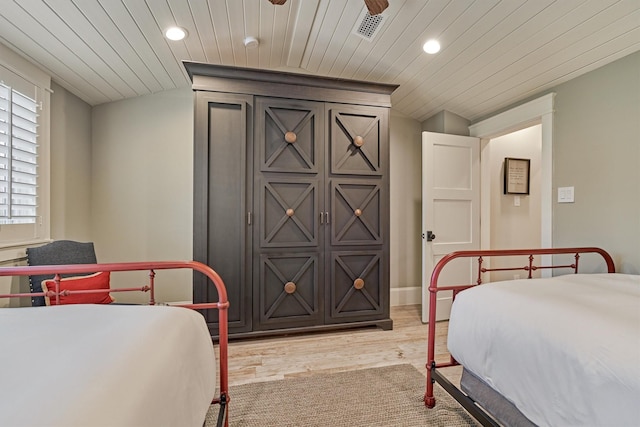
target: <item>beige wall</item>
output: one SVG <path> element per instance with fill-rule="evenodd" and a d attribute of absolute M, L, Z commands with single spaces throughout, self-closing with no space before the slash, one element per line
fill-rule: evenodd
<path fill-rule="evenodd" d="M 449 111 L 443 110 L 422 122 L 421 126 L 423 131 L 442 133 L 457 135 L 468 136 L 470 121 Z"/>
<path fill-rule="evenodd" d="M 92 109 L 92 184 L 91 213 L 92 234 L 100 262 L 163 260 L 192 260 L 193 152 L 193 92 L 186 88 L 100 105 Z M 191 299 L 191 280 L 180 272 L 174 273 L 165 272 L 158 276 L 160 286 L 164 280 L 185 284 L 182 288 L 159 287 L 159 301 L 181 301 Z M 124 278 L 115 278 L 116 286 L 126 282 Z"/>
<path fill-rule="evenodd" d="M 421 131 L 420 122 L 392 110 L 390 124 L 390 284 L 391 288 L 398 288 L 419 287 L 421 283 Z"/>
<path fill-rule="evenodd" d="M 193 132 L 192 93 L 190 89 L 177 90 L 103 105 L 93 108 L 58 85 L 53 83 L 51 101 L 51 230 L 53 239 L 68 239 L 94 242 L 99 262 L 192 259 L 192 156 Z M 159 298 L 168 302 L 191 299 L 190 275 L 183 272 L 159 275 Z M 28 281 L 16 281 L 0 285 L 13 292 L 28 292 Z M 114 287 L 130 285 L 130 279 L 117 272 L 113 278 Z M 168 291 L 161 284 L 172 281 L 187 284 L 175 291 Z M 120 296 L 119 301 L 141 301 L 142 298 Z M 140 277 L 140 283 L 146 280 L 146 273 Z M 23 299 L 19 304 L 28 305 Z"/>
<path fill-rule="evenodd" d="M 575 203 L 558 203 L 554 199 L 553 238 L 554 246 L 594 245 L 602 247 L 613 254 L 618 271 L 640 274 L 640 51 L 556 87 L 554 130 L 553 165 L 553 180 L 554 192 L 557 187 L 575 186 Z"/>
<path fill-rule="evenodd" d="M 553 218 L 552 245 L 556 247 L 577 246 L 599 246 L 607 250 L 613 255 L 617 271 L 640 275 L 640 119 L 640 52 L 636 52 L 593 71 L 481 118 L 478 122 L 550 92 L 555 92 L 553 139 Z M 557 203 L 557 187 L 575 186 L 575 203 Z M 581 270 L 587 272 L 603 269 L 601 263 L 595 264 L 589 257 L 582 257 Z"/>
<path fill-rule="evenodd" d="M 91 137 L 91 107 L 87 104 L 58 85 L 53 82 L 51 102 L 51 236 L 53 240 L 64 239 L 87 241 L 91 238 Z"/>

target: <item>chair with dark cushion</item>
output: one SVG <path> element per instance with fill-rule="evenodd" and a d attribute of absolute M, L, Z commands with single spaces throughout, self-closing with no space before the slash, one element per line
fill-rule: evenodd
<path fill-rule="evenodd" d="M 93 242 L 79 242 L 67 240 L 59 240 L 39 247 L 29 248 L 26 249 L 27 261 L 28 266 L 49 265 L 88 264 L 96 264 L 97 260 Z M 37 275 L 33 276 L 29 276 L 30 288 L 31 293 L 42 292 L 42 281 L 52 279 L 55 275 Z M 45 306 L 45 298 L 41 296 L 31 297 L 32 306 Z M 78 274 L 69 274 L 63 275 L 63 277 L 82 276 L 89 273 L 82 273 Z"/>

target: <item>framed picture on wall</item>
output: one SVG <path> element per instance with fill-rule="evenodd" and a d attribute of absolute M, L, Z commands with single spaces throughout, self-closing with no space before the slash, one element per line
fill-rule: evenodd
<path fill-rule="evenodd" d="M 505 158 L 504 165 L 504 194 L 509 194 L 528 195 L 530 191 L 530 159 L 512 158 Z"/>

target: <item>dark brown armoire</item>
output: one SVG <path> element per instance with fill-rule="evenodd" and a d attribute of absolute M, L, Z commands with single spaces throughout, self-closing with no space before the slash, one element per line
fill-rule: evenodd
<path fill-rule="evenodd" d="M 229 327 L 231 336 L 250 336 L 374 325 L 388 330 L 392 325 L 389 313 L 389 124 L 390 95 L 398 86 L 190 62 L 184 62 L 195 92 L 194 165 L 194 259 L 209 265 L 221 275 L 227 287 L 230 302 Z M 215 289 L 207 285 L 203 277 L 194 277 L 194 303 L 216 300 Z M 216 315 L 206 313 L 212 335 L 216 334 Z"/>

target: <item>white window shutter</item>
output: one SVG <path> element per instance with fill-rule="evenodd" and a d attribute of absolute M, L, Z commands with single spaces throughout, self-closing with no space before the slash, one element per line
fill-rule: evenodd
<path fill-rule="evenodd" d="M 19 92 L 5 84 L 0 84 L 0 224 L 33 224 L 37 222 L 38 167 L 38 105 L 36 100 Z"/>

